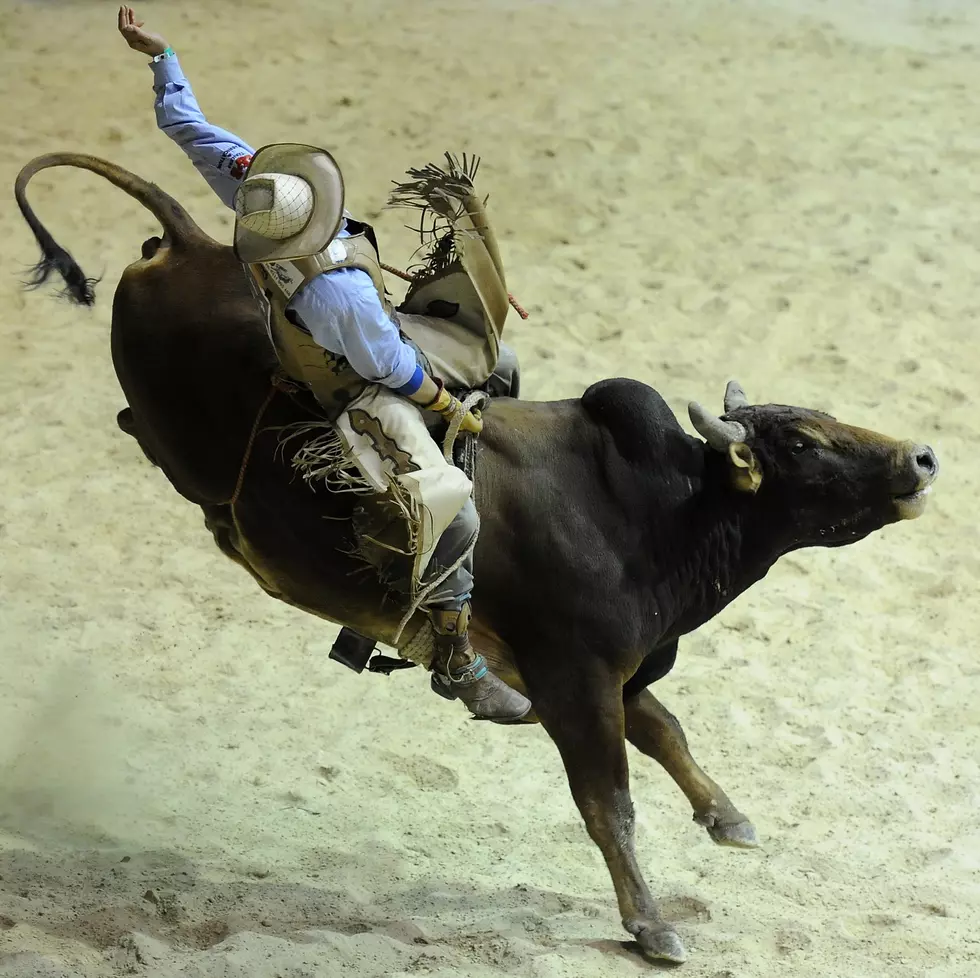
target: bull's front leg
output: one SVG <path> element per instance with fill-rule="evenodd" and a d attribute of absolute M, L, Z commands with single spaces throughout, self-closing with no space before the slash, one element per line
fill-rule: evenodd
<path fill-rule="evenodd" d="M 571 791 L 591 837 L 602 852 L 614 884 L 624 927 L 636 940 L 649 958 L 679 963 L 686 959 L 685 948 L 673 928 L 663 920 L 638 866 L 634 848 L 634 810 L 629 790 L 629 775 L 624 736 L 624 711 L 620 680 L 597 663 L 596 670 L 570 669 L 560 660 L 533 686 L 532 700 L 540 720 L 561 753 Z"/>
<path fill-rule="evenodd" d="M 705 827 L 712 839 L 718 844 L 741 848 L 756 848 L 758 844 L 756 833 L 750 821 L 735 807 L 726 794 L 697 764 L 690 753 L 685 735 L 677 719 L 646 689 L 627 700 L 625 707 L 625 722 L 626 736 L 635 747 L 658 762 L 686 795 L 694 810 L 694 820 Z"/>

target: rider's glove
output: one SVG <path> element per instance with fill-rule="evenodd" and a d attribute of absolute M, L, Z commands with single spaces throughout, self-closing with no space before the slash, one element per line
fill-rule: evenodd
<path fill-rule="evenodd" d="M 423 406 L 424 410 L 433 411 L 441 415 L 447 423 L 451 423 L 461 407 L 460 401 L 446 390 L 444 386 L 440 381 L 439 391 L 434 400 Z M 474 434 L 478 434 L 482 431 L 483 423 L 479 412 L 471 409 L 465 413 L 460 425 L 460 430 Z"/>

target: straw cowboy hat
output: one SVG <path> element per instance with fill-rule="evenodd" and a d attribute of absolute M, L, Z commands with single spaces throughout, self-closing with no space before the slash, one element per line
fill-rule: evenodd
<path fill-rule="evenodd" d="M 256 152 L 235 197 L 234 251 L 240 261 L 250 263 L 301 258 L 316 254 L 324 249 L 335 236 L 344 218 L 344 181 L 337 163 L 327 151 L 310 145 L 291 143 L 279 143 L 266 146 Z"/>

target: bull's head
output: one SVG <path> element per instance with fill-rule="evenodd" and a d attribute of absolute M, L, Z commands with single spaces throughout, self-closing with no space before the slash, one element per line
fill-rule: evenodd
<path fill-rule="evenodd" d="M 862 537 L 889 523 L 918 517 L 924 511 L 929 491 L 938 474 L 938 461 L 931 447 L 907 441 L 897 441 L 872 431 L 846 425 L 821 412 L 779 405 L 751 406 L 739 384 L 733 381 L 726 388 L 724 416 L 718 418 L 694 402 L 688 407 L 692 423 L 713 450 L 727 456 L 733 487 L 742 492 L 754 494 L 772 506 L 774 518 L 780 509 L 791 513 L 800 544 L 840 544 Z"/>

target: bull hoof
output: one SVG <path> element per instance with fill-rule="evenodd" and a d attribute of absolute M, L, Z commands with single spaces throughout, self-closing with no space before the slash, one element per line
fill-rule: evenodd
<path fill-rule="evenodd" d="M 687 952 L 677 933 L 668 926 L 662 925 L 640 925 L 638 929 L 628 928 L 634 935 L 642 950 L 645 957 L 651 960 L 668 962 L 675 964 L 683 964 L 687 959 Z"/>
<path fill-rule="evenodd" d="M 719 845 L 742 849 L 754 849 L 759 847 L 759 840 L 755 829 L 751 822 L 739 813 L 734 812 L 727 816 L 714 813 L 704 815 L 694 814 L 694 821 L 704 826 L 712 840 Z"/>

